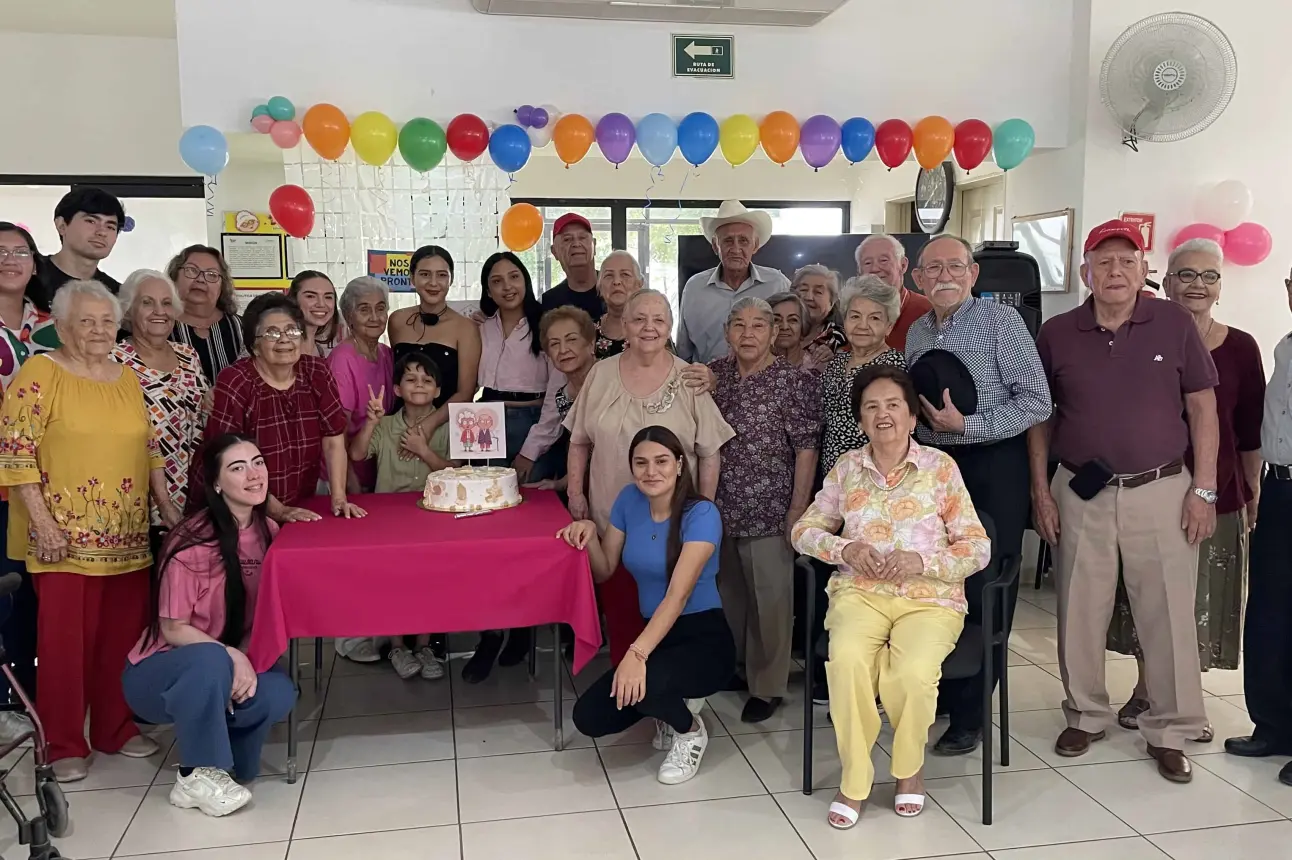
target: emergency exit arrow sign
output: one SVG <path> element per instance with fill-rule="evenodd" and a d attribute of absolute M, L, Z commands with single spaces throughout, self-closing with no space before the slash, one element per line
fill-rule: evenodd
<path fill-rule="evenodd" d="M 672 38 L 673 48 L 673 75 L 681 77 L 705 77 L 728 78 L 734 77 L 733 57 L 734 49 L 734 36 L 699 36 L 674 34 Z"/>

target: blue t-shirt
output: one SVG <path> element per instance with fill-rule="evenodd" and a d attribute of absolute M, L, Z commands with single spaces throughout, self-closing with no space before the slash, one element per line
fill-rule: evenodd
<path fill-rule="evenodd" d="M 637 582 L 640 611 L 649 620 L 662 601 L 667 590 L 669 577 L 667 562 L 668 522 L 656 523 L 651 516 L 648 498 L 633 484 L 629 484 L 618 496 L 612 508 L 609 522 L 626 534 L 621 561 Z M 722 522 L 717 506 L 706 500 L 694 504 L 683 516 L 681 534 L 682 542 L 705 542 L 714 545 L 714 550 L 704 565 L 694 589 L 683 610 L 684 615 L 722 607 L 716 583 L 722 534 Z"/>

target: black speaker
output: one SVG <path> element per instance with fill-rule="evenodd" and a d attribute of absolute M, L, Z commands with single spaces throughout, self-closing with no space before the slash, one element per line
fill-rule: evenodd
<path fill-rule="evenodd" d="M 1018 251 L 1018 242 L 1006 241 L 983 242 L 976 250 L 974 256 L 980 270 L 973 292 L 974 296 L 1015 307 L 1034 339 L 1038 336 L 1042 320 L 1041 297 L 1041 281 L 1038 263 L 1032 256 Z"/>

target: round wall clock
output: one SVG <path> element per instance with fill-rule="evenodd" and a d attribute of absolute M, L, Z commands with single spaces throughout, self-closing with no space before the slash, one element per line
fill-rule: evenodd
<path fill-rule="evenodd" d="M 914 207 L 916 221 L 922 231 L 928 234 L 934 234 L 944 229 L 950 217 L 954 198 L 955 182 L 954 167 L 950 161 L 946 161 L 940 166 L 932 170 L 921 169 L 916 183 Z"/>

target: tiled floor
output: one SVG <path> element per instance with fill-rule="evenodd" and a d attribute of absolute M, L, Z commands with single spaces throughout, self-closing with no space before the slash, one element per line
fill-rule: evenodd
<path fill-rule="evenodd" d="M 252 806 L 219 821 L 166 803 L 175 760 L 168 733 L 159 736 L 166 751 L 145 762 L 101 756 L 87 781 L 68 786 L 74 828 L 59 849 L 77 860 L 148 856 L 156 860 L 339 860 L 358 857 L 475 860 L 573 858 L 672 860 L 677 856 L 737 860 L 900 860 L 955 857 L 961 860 L 1264 860 L 1286 856 L 1292 833 L 1292 790 L 1275 782 L 1278 763 L 1225 756 L 1220 743 L 1192 748 L 1197 775 L 1189 786 L 1174 786 L 1157 776 L 1137 735 L 1117 729 L 1079 760 L 1059 758 L 1051 747 L 1062 725 L 1052 592 L 1024 587 L 1010 656 L 1012 764 L 995 779 L 995 824 L 984 828 L 979 817 L 981 756 L 927 759 L 929 803 L 919 819 L 901 820 L 892 811 L 893 782 L 888 773 L 891 734 L 882 735 L 873 755 L 879 776 L 871 802 L 854 832 L 835 832 L 824 819 L 840 776 L 832 730 L 822 707 L 814 714 L 815 794 L 800 793 L 802 712 L 793 702 L 760 727 L 740 723 L 737 695 L 714 696 L 705 715 L 713 737 L 699 777 L 681 786 L 663 787 L 653 778 L 662 754 L 653 751 L 649 725 L 593 743 L 568 725 L 572 696 L 604 667 L 603 657 L 576 678 L 565 677 L 567 751 L 553 753 L 550 668 L 530 683 L 523 668 L 498 671 L 486 684 L 462 685 L 457 661 L 450 681 L 401 681 L 385 666 L 361 666 L 327 656 L 322 696 L 307 683 L 302 706 L 301 780 L 290 786 L 277 774 L 260 779 Z M 1238 671 L 1206 675 L 1207 707 L 1220 738 L 1250 730 Z M 1134 662 L 1110 658 L 1107 673 L 1113 701 L 1126 701 L 1134 680 Z M 19 760 L 8 783 L 25 807 L 34 806 L 29 763 Z M 0 853 L 12 860 L 25 856 L 7 819 L 0 826 Z M 281 774 L 285 756 L 284 735 L 278 731 L 265 756 L 268 769 Z"/>

